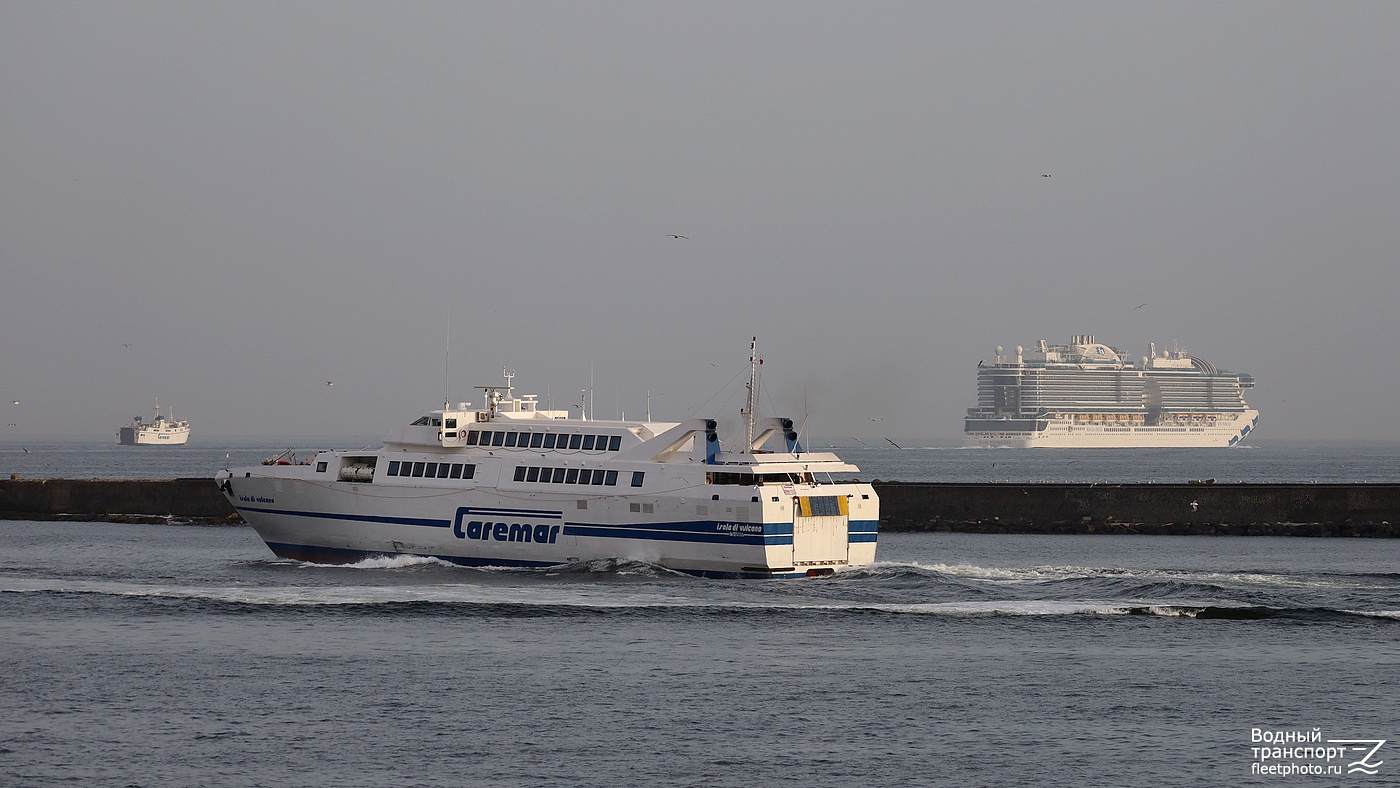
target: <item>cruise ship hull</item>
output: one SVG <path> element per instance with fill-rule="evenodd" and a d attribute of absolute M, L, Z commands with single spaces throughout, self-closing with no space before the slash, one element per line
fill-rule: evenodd
<path fill-rule="evenodd" d="M 436 487 L 404 487 L 261 477 L 245 470 L 246 475 L 220 474 L 219 480 L 236 508 L 277 556 L 317 563 L 347 563 L 378 556 L 427 556 L 463 565 L 537 567 L 619 558 L 652 563 L 686 573 L 713 576 L 777 577 L 827 574 L 840 568 L 874 562 L 879 504 L 868 485 L 844 484 L 792 487 L 755 503 L 753 489 L 731 490 L 718 500 L 696 489 L 680 496 L 630 495 L 591 497 Z M 847 515 L 802 517 L 800 498 L 848 496 Z"/>
<path fill-rule="evenodd" d="M 1237 445 L 1253 431 L 1258 422 L 1258 411 L 1213 415 L 1214 423 L 1173 426 L 1083 424 L 1066 417 L 1015 420 L 1019 429 L 989 429 L 991 419 L 969 420 L 963 444 L 968 447 L 1001 448 L 1223 448 Z"/>

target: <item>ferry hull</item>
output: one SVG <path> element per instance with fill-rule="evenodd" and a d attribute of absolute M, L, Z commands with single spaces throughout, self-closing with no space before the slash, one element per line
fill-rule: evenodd
<path fill-rule="evenodd" d="M 1077 425 L 1067 419 L 1042 419 L 1037 422 L 1037 429 L 1016 431 L 979 430 L 966 432 L 963 444 L 968 447 L 991 448 L 1223 448 L 1240 445 L 1258 424 L 1258 411 L 1251 410 L 1238 414 L 1234 419 L 1204 426 L 1189 425 L 1172 427 L 1142 426 Z"/>
<path fill-rule="evenodd" d="M 157 432 L 149 430 L 141 430 L 130 427 L 123 427 L 118 430 L 118 444 L 123 445 L 183 445 L 189 440 L 189 430 L 174 430 Z"/>
<path fill-rule="evenodd" d="M 632 511 L 630 496 L 586 499 L 536 494 L 528 497 L 481 489 L 393 488 L 377 484 L 325 484 L 291 479 L 225 475 L 219 479 L 237 510 L 278 557 L 318 563 L 348 563 L 376 556 L 408 555 L 432 557 L 462 565 L 540 567 L 603 559 L 627 559 L 648 562 L 682 572 L 710 576 L 771 577 L 829 574 L 844 567 L 874 562 L 879 505 L 868 485 L 840 484 L 793 490 L 761 505 L 753 502 L 749 487 L 733 499 L 647 497 L 652 512 L 644 517 Z M 865 504 L 847 516 L 803 518 L 795 501 L 803 494 L 827 496 L 850 495 Z"/>

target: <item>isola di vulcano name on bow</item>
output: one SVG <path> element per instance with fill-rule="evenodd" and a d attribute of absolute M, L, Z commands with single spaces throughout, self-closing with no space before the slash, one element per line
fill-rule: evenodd
<path fill-rule="evenodd" d="M 381 448 L 369 451 L 323 451 L 297 461 L 280 458 L 256 467 L 222 469 L 215 479 L 232 504 L 278 557 L 321 563 L 348 563 L 379 556 L 426 556 L 470 566 L 543 567 L 605 559 L 637 560 L 696 575 L 754 577 L 819 576 L 874 562 L 880 501 L 870 484 L 833 478 L 859 471 L 832 453 L 804 451 L 791 418 L 756 418 L 760 361 L 753 341 L 746 400 L 737 434 L 720 439 L 716 419 L 694 418 L 679 423 L 571 418 L 569 411 L 540 409 L 536 394 L 516 397 L 509 372 L 504 386 L 482 386 L 485 407 L 474 409 L 466 402 L 431 411 L 389 435 Z"/>

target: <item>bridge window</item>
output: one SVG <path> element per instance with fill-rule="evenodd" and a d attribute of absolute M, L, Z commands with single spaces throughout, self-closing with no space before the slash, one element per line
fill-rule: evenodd
<path fill-rule="evenodd" d="M 434 478 L 436 475 L 437 467 L 438 463 L 434 462 L 428 462 L 423 475 L 428 478 Z"/>
<path fill-rule="evenodd" d="M 577 483 L 579 473 L 579 469 L 575 468 L 569 468 L 567 470 L 565 483 L 569 484 L 573 484 Z"/>
<path fill-rule="evenodd" d="M 580 449 L 583 435 L 578 434 L 569 435 L 569 442 L 568 449 Z"/>
<path fill-rule="evenodd" d="M 504 445 L 507 447 L 515 447 L 517 442 L 518 433 L 512 432 L 508 432 L 505 437 L 505 441 Z"/>
<path fill-rule="evenodd" d="M 423 475 L 425 463 L 423 462 L 414 462 L 412 476 L 415 477 L 422 477 Z"/>
<path fill-rule="evenodd" d="M 618 475 L 618 471 L 610 470 L 606 472 L 605 484 L 609 486 L 616 486 Z"/>
<path fill-rule="evenodd" d="M 476 445 L 480 431 L 472 430 L 468 432 L 466 439 L 466 445 Z"/>
<path fill-rule="evenodd" d="M 527 469 L 526 482 L 539 482 L 539 473 L 540 469 L 537 467 L 531 467 Z"/>
<path fill-rule="evenodd" d="M 554 468 L 552 482 L 555 483 L 563 483 L 565 476 L 565 468 Z"/>
<path fill-rule="evenodd" d="M 543 448 L 550 449 L 554 449 L 557 435 L 551 433 L 545 434 L 544 439 Z"/>
<path fill-rule="evenodd" d="M 583 435 L 582 448 L 584 450 L 593 450 L 596 438 L 594 435 Z"/>
<path fill-rule="evenodd" d="M 455 463 L 451 465 L 449 478 L 454 479 L 461 479 L 462 465 Z"/>
<path fill-rule="evenodd" d="M 532 448 L 539 448 L 542 446 L 542 442 L 544 435 L 543 433 L 532 433 L 530 436 L 529 446 Z"/>
<path fill-rule="evenodd" d="M 618 451 L 620 447 L 621 435 L 614 435 L 609 437 L 609 442 L 608 451 Z"/>

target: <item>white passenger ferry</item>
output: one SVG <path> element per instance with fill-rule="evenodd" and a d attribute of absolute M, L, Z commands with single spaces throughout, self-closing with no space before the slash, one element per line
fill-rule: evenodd
<path fill-rule="evenodd" d="M 215 477 L 228 499 L 278 556 L 319 563 L 345 563 L 382 555 L 428 556 L 463 565 L 539 567 L 606 558 L 634 559 L 704 576 L 818 576 L 875 560 L 879 500 L 870 484 L 835 479 L 859 470 L 830 453 L 804 451 L 790 419 L 753 417 L 757 391 L 756 365 L 751 357 L 747 403 L 739 433 L 720 441 L 715 420 L 699 418 L 676 423 L 570 418 L 568 412 L 541 409 L 534 394 L 516 397 L 509 372 L 504 386 L 484 386 L 485 406 L 475 410 L 467 403 L 432 411 L 390 434 L 376 451 L 321 451 L 302 461 L 224 470 Z"/>
<path fill-rule="evenodd" d="M 154 419 L 150 422 L 144 422 L 140 416 L 135 416 L 130 423 L 117 429 L 117 442 L 122 445 L 181 445 L 186 443 L 190 434 L 190 423 L 185 420 L 175 420 L 172 411 L 169 420 L 162 416 L 157 400 L 154 410 Z"/>
<path fill-rule="evenodd" d="M 1246 404 L 1242 392 L 1255 384 L 1251 375 L 1217 369 L 1214 365 L 1177 347 L 1159 354 L 1155 343 L 1136 365 L 1120 350 L 1098 342 L 1093 335 L 1076 335 L 1068 345 L 1050 345 L 1042 339 L 1030 351 L 1018 346 L 1012 358 L 998 346 L 994 363 L 978 363 L 978 406 L 966 412 L 964 444 L 976 447 L 1116 448 L 1121 447 L 1229 447 L 1244 441 L 1258 425 L 1259 413 Z"/>

